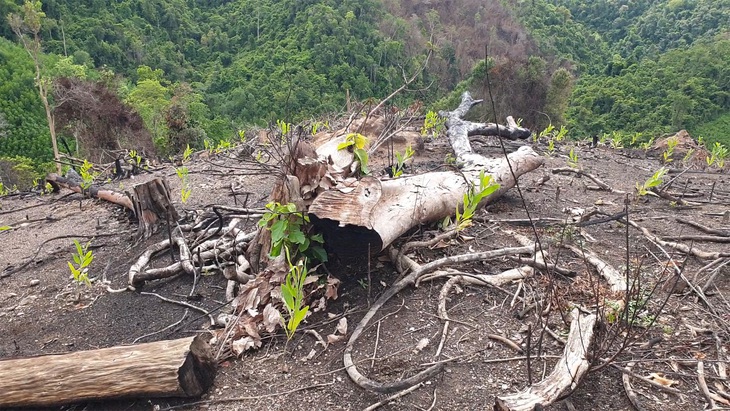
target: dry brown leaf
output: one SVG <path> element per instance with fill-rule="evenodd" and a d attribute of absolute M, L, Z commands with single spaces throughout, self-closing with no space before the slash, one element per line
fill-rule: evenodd
<path fill-rule="evenodd" d="M 267 332 L 271 333 L 281 324 L 282 318 L 280 312 L 269 303 L 266 306 L 263 311 L 263 325 Z"/>
<path fill-rule="evenodd" d="M 335 300 L 338 298 L 338 288 L 341 282 L 336 278 L 332 277 L 328 277 L 327 282 L 325 293 L 325 298 Z"/>
<path fill-rule="evenodd" d="M 231 343 L 231 350 L 238 356 L 242 355 L 245 351 L 256 348 L 260 348 L 262 342 L 253 338 L 249 336 L 247 336 L 236 340 Z"/>
<path fill-rule="evenodd" d="M 338 322 L 335 332 L 341 334 L 341 335 L 345 335 L 347 334 L 348 326 L 347 318 L 343 316 Z"/>
<path fill-rule="evenodd" d="M 345 337 L 341 335 L 328 334 L 327 339 L 328 344 L 332 344 L 340 341 L 344 339 Z"/>
<path fill-rule="evenodd" d="M 422 350 L 429 344 L 430 340 L 427 338 L 422 338 L 417 344 L 414 350 L 412 351 L 415 353 L 419 352 Z"/>

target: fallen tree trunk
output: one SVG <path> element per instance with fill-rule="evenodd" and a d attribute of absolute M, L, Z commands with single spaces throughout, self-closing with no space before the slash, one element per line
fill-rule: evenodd
<path fill-rule="evenodd" d="M 411 228 L 419 224 L 435 221 L 454 214 L 457 207 L 462 205 L 464 194 L 473 186 L 479 186 L 480 172 L 490 176 L 493 182 L 499 184 L 499 189 L 484 199 L 481 206 L 492 202 L 516 185 L 516 178 L 543 165 L 543 159 L 527 145 L 503 158 L 487 158 L 472 151 L 468 136 L 474 133 L 486 133 L 490 132 L 511 138 L 524 138 L 530 135 L 530 130 L 517 127 L 509 117 L 507 126 L 503 126 L 469 122 L 462 119 L 468 110 L 482 100 L 472 100 L 469 94 L 465 92 L 461 104 L 455 111 L 438 113 L 446 117 L 449 141 L 457 157 L 460 172 L 435 172 L 381 181 L 371 177 L 364 177 L 353 186 L 323 192 L 315 198 L 308 211 L 314 225 L 322 232 L 331 251 L 342 256 L 353 256 L 379 252 Z"/>
<path fill-rule="evenodd" d="M 82 188 L 79 182 L 73 179 L 62 177 L 54 173 L 46 175 L 46 181 L 54 187 L 54 191 L 58 191 L 59 187 L 65 188 L 81 194 L 88 195 L 89 197 L 96 198 L 111 202 L 122 206 L 134 212 L 134 207 L 130 198 L 121 193 L 109 190 L 103 190 L 92 184 L 86 191 Z"/>
<path fill-rule="evenodd" d="M 76 402 L 131 397 L 198 397 L 212 385 L 215 374 L 215 365 L 210 347 L 203 336 L 129 346 L 123 346 L 66 354 L 0 361 L 0 408 L 8 407 L 55 406 Z"/>
<path fill-rule="evenodd" d="M 562 395 L 575 388 L 588 370 L 590 366 L 589 356 L 594 338 L 594 329 L 597 319 L 596 314 L 582 314 L 576 307 L 572 313 L 572 320 L 568 339 L 562 356 L 558 361 L 550 375 L 543 380 L 528 387 L 524 390 L 516 394 L 496 397 L 494 411 L 531 411 L 553 403 Z"/>

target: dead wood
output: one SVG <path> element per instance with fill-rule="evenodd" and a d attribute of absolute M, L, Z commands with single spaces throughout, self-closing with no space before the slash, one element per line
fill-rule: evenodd
<path fill-rule="evenodd" d="M 574 389 L 588 370 L 590 362 L 588 357 L 593 344 L 594 330 L 597 319 L 596 314 L 583 314 L 576 307 L 572 313 L 572 321 L 569 336 L 562 356 L 549 376 L 543 380 L 528 387 L 519 393 L 505 396 L 498 396 L 495 400 L 494 410 L 505 411 L 530 411 L 540 406 L 546 406 L 554 402 L 563 394 Z"/>
<path fill-rule="evenodd" d="M 383 181 L 369 177 L 321 193 L 314 200 L 308 210 L 313 223 L 324 235 L 325 240 L 334 253 L 345 256 L 365 255 L 369 252 L 378 252 L 386 248 L 391 242 L 416 225 L 438 220 L 453 214 L 463 200 L 463 196 L 472 185 L 479 185 L 479 176 L 482 171 L 500 186 L 498 190 L 486 198 L 481 205 L 493 202 L 516 184 L 516 178 L 541 166 L 544 159 L 526 145 L 506 158 L 488 158 L 473 152 L 468 138 L 469 134 L 494 133 L 506 138 L 525 138 L 530 135 L 530 131 L 516 126 L 508 117 L 508 126 L 467 122 L 461 118 L 477 102 L 466 92 L 458 109 L 451 112 L 440 112 L 441 116 L 447 117 L 447 133 L 461 172 L 435 172 Z M 352 162 L 352 155 L 343 150 L 335 150 L 340 141 L 336 138 L 317 149 L 320 156 L 327 155 L 331 162 L 340 169 L 347 169 Z M 348 154 L 348 158 L 338 159 L 344 154 Z"/>
<path fill-rule="evenodd" d="M 677 236 L 666 236 L 662 237 L 666 240 L 677 241 L 690 241 L 703 242 L 726 243 L 730 243 L 730 237 L 716 236 L 694 235 L 681 235 Z"/>
<path fill-rule="evenodd" d="M 619 194 L 625 194 L 625 192 L 620 190 L 616 190 L 601 180 L 597 177 L 581 169 L 569 168 L 557 168 L 552 170 L 552 174 L 567 173 L 573 173 L 579 176 L 584 176 L 590 179 L 601 189 L 611 192 Z"/>
<path fill-rule="evenodd" d="M 682 218 L 676 218 L 676 221 L 683 224 L 689 225 L 695 228 L 708 234 L 710 234 L 725 237 L 730 237 L 730 229 L 726 230 L 707 227 L 698 223 L 694 221 Z"/>
<path fill-rule="evenodd" d="M 730 257 L 730 252 L 709 252 L 701 250 L 693 246 L 692 247 L 687 245 L 674 242 L 666 241 L 659 237 L 653 234 L 647 229 L 639 225 L 630 219 L 628 223 L 633 227 L 641 231 L 643 235 L 651 241 L 663 246 L 673 248 L 686 254 L 694 256 L 701 259 L 716 259 Z M 622 222 L 626 222 L 625 218 Z"/>
<path fill-rule="evenodd" d="M 46 407 L 84 401 L 134 397 L 198 397 L 212 385 L 215 374 L 215 367 L 209 344 L 203 336 L 129 346 L 121 346 L 89 351 L 0 361 L 0 407 Z"/>
<path fill-rule="evenodd" d="M 610 286 L 612 291 L 618 293 L 624 293 L 627 289 L 627 284 L 626 280 L 617 270 L 597 256 L 594 252 L 585 248 L 579 248 L 573 245 L 564 245 L 568 248 L 577 256 L 583 259 L 595 267 L 599 274 L 604 277 Z"/>
<path fill-rule="evenodd" d="M 134 207 L 132 202 L 128 197 L 121 193 L 110 190 L 104 190 L 95 185 L 91 185 L 86 191 L 81 187 L 80 182 L 74 179 L 63 177 L 54 173 L 46 175 L 46 181 L 54 187 L 54 191 L 58 191 L 62 187 L 92 198 L 97 198 L 117 204 L 126 208 L 134 212 Z"/>
<path fill-rule="evenodd" d="M 139 184 L 133 187 L 132 192 L 126 193 L 133 203 L 133 209 L 138 220 L 138 237 L 147 239 L 155 232 L 163 222 L 167 222 L 171 224 L 175 223 L 180 219 L 171 200 L 169 186 L 165 178 L 156 178 L 145 183 Z"/>

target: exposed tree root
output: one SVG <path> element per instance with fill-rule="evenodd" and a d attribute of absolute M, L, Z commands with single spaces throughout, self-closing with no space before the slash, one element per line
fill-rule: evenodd
<path fill-rule="evenodd" d="M 554 402 L 564 393 L 575 388 L 590 367 L 589 354 L 593 345 L 594 329 L 597 319 L 596 314 L 583 314 L 576 307 L 571 314 L 573 318 L 566 346 L 563 355 L 558 361 L 550 375 L 543 380 L 528 387 L 519 393 L 505 396 L 498 396 L 495 401 L 495 410 L 504 411 L 530 411 L 540 406 L 545 406 Z"/>
<path fill-rule="evenodd" d="M 618 293 L 626 292 L 627 286 L 625 279 L 617 270 L 601 259 L 593 252 L 585 248 L 579 248 L 573 245 L 566 245 L 575 255 L 583 259 L 595 267 L 599 274 L 604 277 L 610 286 L 612 291 Z"/>

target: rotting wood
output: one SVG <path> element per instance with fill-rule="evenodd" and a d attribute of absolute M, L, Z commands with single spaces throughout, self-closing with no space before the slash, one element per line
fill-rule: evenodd
<path fill-rule="evenodd" d="M 166 341 L 70 353 L 0 361 L 0 407 L 45 407 L 92 400 L 103 400 L 134 397 L 196 397 L 202 395 L 212 385 L 215 374 L 215 363 L 206 337 L 200 336 Z"/>
<path fill-rule="evenodd" d="M 562 356 L 558 361 L 550 375 L 543 380 L 532 385 L 520 392 L 515 394 L 496 397 L 494 409 L 498 411 L 531 411 L 539 407 L 543 407 L 553 403 L 562 395 L 576 388 L 579 383 L 590 367 L 590 363 L 588 358 L 594 339 L 594 329 L 597 319 L 596 314 L 584 314 L 576 307 L 572 312 L 572 321 L 566 345 Z"/>

